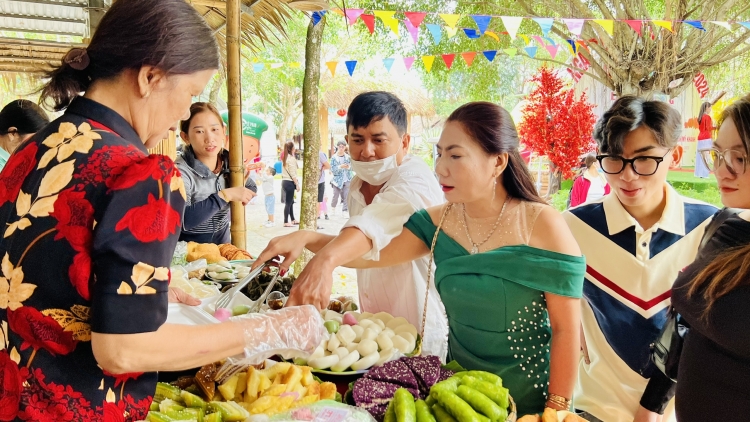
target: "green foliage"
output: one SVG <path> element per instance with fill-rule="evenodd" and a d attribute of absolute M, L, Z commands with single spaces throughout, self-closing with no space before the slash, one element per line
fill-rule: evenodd
<path fill-rule="evenodd" d="M 550 201 L 550 205 L 554 208 L 560 212 L 566 211 L 567 201 L 570 194 L 570 189 L 562 189 L 553 194 Z"/>

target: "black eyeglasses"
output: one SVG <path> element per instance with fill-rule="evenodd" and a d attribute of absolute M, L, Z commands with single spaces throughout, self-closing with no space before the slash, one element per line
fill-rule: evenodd
<path fill-rule="evenodd" d="M 624 158 L 620 156 L 600 155 L 595 157 L 599 161 L 602 171 L 608 174 L 618 174 L 624 171 L 627 164 L 631 165 L 635 173 L 641 176 L 648 176 L 652 175 L 657 171 L 659 166 L 664 159 L 671 151 L 671 149 L 661 157 L 647 156 L 641 156 L 629 159 Z"/>
<path fill-rule="evenodd" d="M 730 172 L 735 175 L 741 175 L 745 173 L 746 167 L 747 155 L 741 151 L 730 149 L 722 151 L 716 148 L 698 150 L 702 158 L 707 167 L 713 171 L 716 172 L 723 161 Z"/>

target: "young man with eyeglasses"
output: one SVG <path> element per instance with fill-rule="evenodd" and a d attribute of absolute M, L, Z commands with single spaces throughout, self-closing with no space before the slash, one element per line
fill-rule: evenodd
<path fill-rule="evenodd" d="M 666 181 L 669 169 L 680 161 L 683 152 L 678 144 L 682 123 L 679 113 L 666 103 L 625 96 L 617 100 L 596 125 L 594 135 L 599 151 L 598 160 L 613 193 L 599 200 L 571 209 L 564 216 L 587 261 L 582 308 L 582 328 L 584 355 L 579 367 L 579 378 L 574 397 L 574 405 L 589 421 L 620 422 L 672 420 L 673 406 L 671 401 L 652 403 L 647 397 L 669 397 L 644 393 L 650 377 L 665 376 L 650 362 L 650 345 L 658 335 L 666 319 L 672 284 L 680 271 L 694 260 L 705 226 L 717 208 L 679 195 Z"/>

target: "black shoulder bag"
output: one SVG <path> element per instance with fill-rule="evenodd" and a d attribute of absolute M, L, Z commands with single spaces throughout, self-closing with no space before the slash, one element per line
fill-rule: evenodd
<path fill-rule="evenodd" d="M 680 357 L 684 341 L 684 337 L 689 329 L 689 325 L 675 310 L 673 306 L 670 306 L 667 317 L 667 321 L 663 327 L 659 335 L 651 345 L 651 359 L 657 368 L 669 378 L 673 381 L 676 381 Z M 739 213 L 742 210 L 730 208 L 724 208 L 716 214 L 706 227 L 703 237 L 702 237 L 696 257 L 698 257 L 705 246 L 715 233 L 718 228 L 728 218 Z"/>

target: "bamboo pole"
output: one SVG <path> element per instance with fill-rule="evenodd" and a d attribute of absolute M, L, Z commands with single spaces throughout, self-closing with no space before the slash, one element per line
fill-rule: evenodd
<path fill-rule="evenodd" d="M 230 187 L 244 186 L 244 177 L 241 112 L 240 59 L 241 0 L 227 0 L 226 7 L 227 74 L 229 125 L 229 151 Z M 245 209 L 241 202 L 232 201 L 231 206 L 231 238 L 232 244 L 241 249 L 246 249 Z"/>

